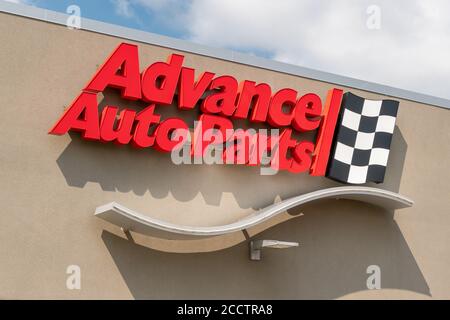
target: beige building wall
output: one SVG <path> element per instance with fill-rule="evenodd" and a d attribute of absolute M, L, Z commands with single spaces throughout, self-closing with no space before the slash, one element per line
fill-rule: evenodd
<path fill-rule="evenodd" d="M 93 216 L 97 206 L 113 201 L 163 220 L 186 225 L 216 225 L 235 221 L 278 200 L 339 184 L 325 178 L 280 173 L 274 176 L 260 176 L 257 168 L 235 166 L 173 165 L 168 154 L 85 141 L 77 134 L 54 136 L 46 134 L 105 59 L 119 43 L 126 40 L 82 30 L 72 30 L 58 25 L 8 14 L 0 13 L 0 59 L 3 69 L 0 79 L 0 100 L 2 120 L 0 131 L 0 298 L 91 299 L 191 298 L 280 299 L 327 298 L 450 298 L 450 185 L 449 110 L 400 99 L 400 106 L 385 183 L 379 187 L 401 193 L 416 201 L 413 207 L 392 212 L 366 204 L 347 200 L 330 200 L 314 203 L 285 214 L 286 220 L 302 211 L 303 216 L 276 225 L 255 236 L 259 239 L 273 239 L 301 242 L 297 249 L 264 251 L 262 262 L 248 260 L 248 242 L 242 234 L 187 243 L 174 240 L 128 238 L 106 222 Z M 199 70 L 232 75 L 238 79 L 269 83 L 275 89 L 291 87 L 302 93 L 315 92 L 325 99 L 327 90 L 336 85 L 185 52 L 185 65 Z M 174 50 L 139 42 L 141 68 L 156 61 L 165 60 Z M 380 265 L 382 291 L 368 291 L 366 285 L 368 265 Z M 81 290 L 68 290 L 66 269 L 70 264 L 81 267 Z M 116 104 L 122 107 L 143 107 L 120 99 L 113 90 L 101 100 L 101 105 Z M 353 93 L 372 99 L 380 99 L 386 96 L 350 89 Z M 157 110 L 165 116 L 176 113 L 175 107 Z M 230 249 L 216 250 L 235 243 Z M 182 116 L 195 118 L 195 112 Z M 196 253 L 177 252 L 204 251 Z"/>

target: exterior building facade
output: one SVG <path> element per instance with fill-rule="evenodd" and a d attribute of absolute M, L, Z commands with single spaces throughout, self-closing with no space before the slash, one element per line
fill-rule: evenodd
<path fill-rule="evenodd" d="M 1 128 L 0 195 L 3 210 L 0 216 L 0 298 L 5 299 L 95 299 L 303 299 L 368 298 L 450 298 L 450 198 L 449 141 L 450 101 L 221 50 L 207 48 L 189 43 L 84 19 L 80 30 L 67 28 L 65 15 L 34 8 L 5 3 L 0 5 L 0 57 L 3 67 L 0 90 L 3 119 Z M 47 134 L 110 55 L 122 43 L 137 45 L 141 70 L 174 54 L 184 55 L 183 66 L 220 75 L 230 75 L 237 79 L 269 84 L 272 89 L 293 88 L 301 94 L 314 93 L 325 103 L 328 93 L 333 88 L 375 101 L 398 100 L 398 109 L 384 181 L 378 184 L 369 181 L 365 186 L 403 195 L 414 202 L 409 208 L 396 209 L 337 196 L 306 203 L 285 210 L 275 217 L 244 230 L 207 236 L 160 232 L 158 228 L 147 234 L 112 223 L 95 215 L 96 209 L 108 203 L 115 202 L 151 218 L 179 226 L 203 228 L 232 224 L 257 214 L 269 206 L 297 196 L 345 185 L 328 177 L 282 171 L 274 175 L 261 175 L 258 167 L 239 165 L 175 165 L 168 154 L 152 149 L 83 140 L 81 134 L 73 131 L 59 136 Z M 143 102 L 123 99 L 117 89 L 107 88 L 97 95 L 100 109 L 108 105 L 139 110 L 147 106 Z M 249 259 L 249 242 L 264 239 L 294 242 L 300 245 L 282 250 L 263 249 L 261 262 Z M 189 112 L 181 110 L 174 104 L 170 106 L 155 106 L 162 118 L 181 117 L 191 124 L 201 114 L 197 107 Z M 379 269 L 381 290 L 368 290 L 373 265 Z M 71 288 L 68 283 L 73 270 L 79 271 L 81 288 Z M 315 134 L 305 133 L 305 138 L 314 141 Z"/>

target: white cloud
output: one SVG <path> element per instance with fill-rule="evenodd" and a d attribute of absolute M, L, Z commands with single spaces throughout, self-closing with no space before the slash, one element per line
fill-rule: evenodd
<path fill-rule="evenodd" d="M 3 1 L 19 4 L 29 5 L 33 6 L 35 0 L 3 0 Z"/>
<path fill-rule="evenodd" d="M 135 17 L 135 10 L 138 10 L 142 8 L 146 9 L 154 13 L 166 15 L 170 15 L 178 18 L 181 13 L 180 9 L 191 3 L 187 1 L 177 0 L 110 0 L 113 4 L 115 8 L 117 14 L 129 18 Z M 174 20 L 169 22 L 174 23 Z"/>
<path fill-rule="evenodd" d="M 134 13 L 129 0 L 111 0 L 115 8 L 116 13 L 119 15 L 129 18 L 134 16 Z"/>
<path fill-rule="evenodd" d="M 449 98 L 450 92 L 448 85 L 450 73 L 450 20 L 447 16 L 450 12 L 450 0 L 374 0 L 352 1 L 312 0 L 297 1 L 293 0 L 255 0 L 239 1 L 207 0 L 192 0 L 187 6 L 185 1 L 139 0 L 125 1 L 135 6 L 147 7 L 155 15 L 162 15 L 186 34 L 186 38 L 192 41 L 213 46 L 256 52 L 261 51 L 268 52 L 273 59 L 339 74 Z M 366 25 L 368 17 L 366 11 L 367 7 L 373 4 L 381 8 L 381 30 L 369 30 Z"/>
<path fill-rule="evenodd" d="M 151 25 L 155 26 L 156 25 L 166 30 L 186 30 L 180 26 L 183 26 L 182 22 L 186 12 L 191 3 L 190 1 L 176 0 L 110 0 L 114 7 L 117 14 L 126 18 L 133 19 L 142 27 L 145 27 Z M 142 13 L 142 9 L 149 15 L 144 20 L 139 13 Z"/>

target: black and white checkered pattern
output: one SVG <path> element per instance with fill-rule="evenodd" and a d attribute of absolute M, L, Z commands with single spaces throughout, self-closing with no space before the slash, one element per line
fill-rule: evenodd
<path fill-rule="evenodd" d="M 388 100 L 377 101 L 364 99 L 351 93 L 345 93 L 344 96 L 336 129 L 335 136 L 328 166 L 327 177 L 343 182 L 353 184 L 361 184 L 371 181 L 377 183 L 383 182 L 389 154 L 392 137 L 394 131 L 399 102 L 398 101 Z"/>

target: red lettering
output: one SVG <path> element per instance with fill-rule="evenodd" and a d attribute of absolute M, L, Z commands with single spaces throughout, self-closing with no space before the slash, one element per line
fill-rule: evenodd
<path fill-rule="evenodd" d="M 334 136 L 334 133 L 343 95 L 343 91 L 338 89 L 331 89 L 328 93 L 326 102 L 322 117 L 322 123 L 319 130 L 313 155 L 313 159 L 311 167 L 310 174 L 314 176 L 323 176 L 325 175 L 329 157 L 331 148 L 331 144 Z"/>
<path fill-rule="evenodd" d="M 154 148 L 162 152 L 171 152 L 177 146 L 181 148 L 180 142 L 181 142 L 186 140 L 189 129 L 186 123 L 182 119 L 178 118 L 170 118 L 163 121 L 157 128 L 154 134 L 156 138 Z M 176 138 L 173 138 L 172 135 L 177 129 L 177 134 L 178 133 Z"/>
<path fill-rule="evenodd" d="M 279 137 L 278 143 L 278 147 L 272 160 L 271 164 L 272 168 L 280 170 L 289 170 L 291 166 L 292 160 L 291 153 L 291 149 L 295 147 L 297 143 L 296 139 L 291 139 L 292 129 L 284 129 Z"/>
<path fill-rule="evenodd" d="M 99 140 L 100 138 L 99 120 L 97 99 L 97 95 L 94 93 L 86 92 L 82 92 L 64 113 L 60 119 L 50 131 L 49 134 L 62 135 L 66 133 L 70 130 L 77 131 L 81 131 L 83 138 L 91 140 Z"/>
<path fill-rule="evenodd" d="M 296 105 L 294 117 L 292 122 L 292 126 L 298 131 L 309 131 L 317 129 L 320 124 L 320 117 L 322 110 L 322 105 L 320 97 L 312 93 L 308 93 L 301 97 L 298 101 Z M 317 117 L 312 119 L 309 117 Z"/>
<path fill-rule="evenodd" d="M 132 129 L 136 113 L 135 111 L 126 109 L 121 111 L 119 117 L 118 122 L 117 129 L 114 129 L 118 108 L 113 106 L 106 106 L 103 111 L 100 123 L 100 137 L 102 141 L 107 142 L 113 141 L 118 144 L 124 145 L 129 143 L 132 137 L 131 131 Z"/>
<path fill-rule="evenodd" d="M 148 67 L 144 72 L 142 76 L 142 92 L 144 100 L 148 102 L 170 105 L 172 103 L 181 70 L 181 68 L 184 58 L 182 55 L 172 54 L 167 63 L 161 62 L 157 62 Z"/>
<path fill-rule="evenodd" d="M 158 124 L 160 121 L 160 116 L 154 113 L 155 106 L 156 105 L 152 104 L 139 113 L 136 117 L 137 122 L 138 121 L 133 137 L 133 145 L 140 148 L 144 148 L 149 147 L 153 145 L 155 140 L 155 136 L 153 135 L 149 136 L 149 131 L 150 127 L 154 124 Z"/>
<path fill-rule="evenodd" d="M 178 107 L 184 110 L 193 109 L 206 91 L 210 84 L 214 76 L 215 73 L 205 72 L 200 76 L 198 81 L 196 83 L 194 78 L 195 70 L 190 68 L 182 68 L 180 80 L 178 90 Z"/>
<path fill-rule="evenodd" d="M 61 135 L 71 131 L 80 131 L 84 138 L 125 145 L 131 142 L 137 147 L 144 148 L 152 146 L 159 151 L 170 152 L 182 144 L 190 133 L 188 125 L 181 118 L 169 118 L 161 122 L 161 116 L 155 113 L 156 104 L 171 105 L 178 88 L 178 108 L 182 110 L 193 110 L 201 100 L 200 110 L 204 113 L 199 118 L 199 125 L 195 130 L 192 145 L 192 155 L 203 156 L 207 147 L 212 144 L 225 144 L 224 160 L 252 165 L 262 163 L 264 153 L 270 152 L 272 157 L 271 166 L 280 170 L 288 170 L 295 173 L 305 171 L 310 168 L 310 175 L 321 176 L 325 174 L 343 93 L 342 90 L 334 89 L 329 91 L 323 112 L 321 97 L 310 92 L 297 99 L 297 91 L 285 87 L 274 94 L 268 84 L 245 80 L 239 84 L 233 76 L 225 75 L 214 78 L 215 73 L 205 72 L 196 77 L 194 68 L 183 67 L 184 56 L 175 54 L 169 56 L 167 62 L 157 62 L 151 65 L 140 75 L 138 49 L 136 45 L 122 43 L 114 50 L 81 93 L 73 102 L 50 131 L 50 134 Z M 137 114 L 135 110 L 126 109 L 120 112 L 118 107 L 109 105 L 104 108 L 99 119 L 97 94 L 109 87 L 119 89 L 123 98 L 150 102 L 149 106 Z M 248 119 L 252 122 L 267 122 L 270 126 L 283 129 L 281 135 L 269 137 L 247 130 L 240 129 L 234 132 L 231 139 L 227 130 L 233 130 L 233 124 L 227 117 L 238 119 Z M 302 132 L 315 130 L 319 128 L 315 147 L 313 142 L 306 141 L 298 142 L 292 138 L 292 129 Z"/>
<path fill-rule="evenodd" d="M 206 148 L 213 143 L 224 143 L 226 138 L 226 130 L 233 129 L 233 124 L 229 119 L 219 116 L 212 115 L 206 114 L 202 114 L 199 118 L 197 127 L 195 129 L 194 137 L 193 148 L 192 152 L 194 156 L 203 156 Z M 213 129 L 217 130 L 217 133 L 207 137 L 206 132 Z"/>
<path fill-rule="evenodd" d="M 284 127 L 290 125 L 293 117 L 293 112 L 295 107 L 296 101 L 297 92 L 292 89 L 280 89 L 273 97 L 271 102 L 267 120 L 268 120 L 269 124 L 275 127 Z M 287 107 L 290 108 L 289 113 L 283 112 L 283 107 Z"/>
<path fill-rule="evenodd" d="M 293 173 L 299 173 L 307 171 L 310 168 L 312 159 L 311 158 L 312 153 L 314 149 L 314 143 L 307 141 L 303 141 L 298 143 L 292 153 L 292 160 L 290 168 L 288 170 Z"/>
<path fill-rule="evenodd" d="M 235 103 L 238 87 L 237 81 L 234 77 L 228 76 L 223 76 L 215 78 L 211 83 L 210 89 L 220 89 L 221 92 L 213 93 L 207 97 L 203 102 L 201 108 L 202 112 L 213 114 L 220 113 L 226 116 L 231 116 L 235 109 Z"/>
<path fill-rule="evenodd" d="M 106 87 L 111 87 L 121 89 L 121 96 L 126 99 L 136 100 L 141 98 L 140 76 L 139 67 L 138 46 L 129 44 L 121 43 L 94 76 L 85 88 L 85 90 L 91 91 L 96 93 L 103 92 Z"/>
<path fill-rule="evenodd" d="M 251 106 L 253 109 L 250 119 L 253 122 L 265 122 L 266 120 L 271 98 L 271 89 L 268 84 L 262 83 L 257 85 L 252 81 L 245 81 L 240 84 L 238 93 L 239 97 L 236 110 L 233 116 L 239 119 L 244 119 L 248 118 L 248 114 Z"/>
<path fill-rule="evenodd" d="M 235 129 L 231 135 L 230 134 L 226 137 L 227 143 L 226 147 L 223 153 L 223 157 L 224 163 L 229 164 L 244 164 L 255 165 L 257 161 L 257 149 L 258 135 L 255 130 L 251 129 L 247 130 L 239 129 Z M 249 163 L 251 159 L 253 163 Z"/>

